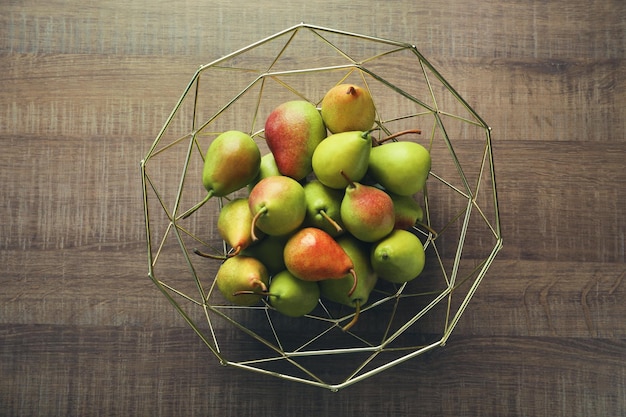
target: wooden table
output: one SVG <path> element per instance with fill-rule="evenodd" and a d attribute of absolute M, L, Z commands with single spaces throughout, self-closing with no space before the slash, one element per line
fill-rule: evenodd
<path fill-rule="evenodd" d="M 0 234 L 0 416 L 106 415 L 201 416 L 288 415 L 615 416 L 626 415 L 626 305 L 625 254 L 626 6 L 621 0 L 591 2 L 579 0 L 539 1 L 361 1 L 319 5 L 314 2 L 127 2 L 107 0 L 94 3 L 11 1 L 0 4 L 0 204 L 3 219 Z M 337 392 L 222 366 L 147 277 L 146 248 L 139 164 L 197 66 L 302 21 L 365 34 L 413 42 L 492 127 L 504 245 L 446 346 Z"/>

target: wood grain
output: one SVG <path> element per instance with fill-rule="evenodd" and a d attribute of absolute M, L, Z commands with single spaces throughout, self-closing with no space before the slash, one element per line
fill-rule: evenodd
<path fill-rule="evenodd" d="M 626 150 L 626 4 L 621 1 L 464 0 L 375 2 L 366 0 L 321 5 L 315 2 L 227 1 L 142 2 L 6 1 L 0 5 L 0 244 L 0 416 L 99 415 L 207 416 L 275 415 L 584 416 L 626 415 L 626 303 L 625 233 L 626 203 L 624 157 Z M 197 67 L 300 21 L 413 43 L 491 126 L 504 245 L 446 345 L 337 393 L 222 366 L 149 280 L 139 165 Z M 240 346 L 243 352 L 258 349 L 251 341 Z M 173 166 L 165 163 L 158 168 L 165 172 Z"/>

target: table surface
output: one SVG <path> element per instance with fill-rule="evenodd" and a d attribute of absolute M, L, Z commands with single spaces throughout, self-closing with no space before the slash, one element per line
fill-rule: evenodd
<path fill-rule="evenodd" d="M 328 3 L 221 0 L 212 2 L 32 1 L 4 1 L 0 6 L 0 201 L 3 220 L 0 226 L 0 415 L 108 415 L 196 416 L 289 415 L 611 416 L 626 415 L 626 286 L 624 260 L 626 202 L 624 159 L 626 148 L 626 3 L 620 0 L 592 2 L 577 0 L 499 2 L 494 0 L 357 1 Z M 414 43 L 491 127 L 504 244 L 446 345 L 337 392 L 221 365 L 148 278 L 139 164 L 198 66 L 302 21 L 364 34 Z"/>

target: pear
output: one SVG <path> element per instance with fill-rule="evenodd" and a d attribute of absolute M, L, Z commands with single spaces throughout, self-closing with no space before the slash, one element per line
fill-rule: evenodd
<path fill-rule="evenodd" d="M 312 227 L 306 227 L 297 231 L 286 243 L 283 254 L 287 270 L 300 279 L 307 281 L 320 281 L 330 279 L 342 279 L 347 273 L 352 276 L 352 285 L 347 294 L 353 294 L 358 281 L 353 262 L 341 246 L 327 233 L 320 229 Z"/>
<path fill-rule="evenodd" d="M 370 253 L 370 261 L 373 269 L 380 278 L 395 283 L 404 283 L 412 280 L 418 276 L 423 270 L 425 263 L 425 257 L 424 248 L 419 238 L 409 231 L 399 229 L 393 231 L 390 235 L 375 244 Z"/>
<path fill-rule="evenodd" d="M 251 230 L 253 217 L 250 211 L 247 198 L 240 197 L 226 203 L 219 212 L 217 223 L 217 229 L 219 234 L 226 243 L 235 250 L 225 257 L 236 256 L 253 242 Z M 195 253 L 202 256 L 212 258 L 224 259 L 224 256 L 218 256 L 204 253 L 194 248 Z M 257 235 L 262 234 L 257 231 Z"/>
<path fill-rule="evenodd" d="M 211 143 L 206 151 L 203 168 L 202 181 L 207 193 L 204 199 L 180 216 L 184 218 L 189 216 L 203 205 L 211 198 L 215 196 L 220 197 L 225 196 L 244 187 L 254 180 L 260 170 L 261 154 L 258 146 L 250 136 L 242 131 L 231 130 L 218 135 Z"/>
<path fill-rule="evenodd" d="M 281 174 L 300 180 L 312 172 L 312 156 L 316 146 L 328 135 L 319 111 L 312 103 L 302 100 L 294 100 L 280 104 L 268 116 L 265 123 L 265 136 L 267 144 L 275 159 L 277 167 Z"/>
<path fill-rule="evenodd" d="M 227 300 L 237 305 L 246 306 L 251 306 L 259 303 L 268 289 L 269 279 L 269 275 L 265 266 L 255 258 L 239 255 L 225 260 L 220 266 L 215 278 L 217 287 Z"/>
<path fill-rule="evenodd" d="M 384 191 L 376 187 L 362 184 L 352 181 L 346 174 L 346 178 L 350 181 L 347 187 L 341 203 L 340 212 L 342 221 L 347 231 L 360 240 L 367 242 L 374 242 L 386 236 L 394 229 L 395 221 L 395 214 L 393 202 L 390 196 Z"/>
<path fill-rule="evenodd" d="M 248 192 L 262 179 L 271 176 L 278 176 L 282 175 L 278 169 L 275 160 L 274 155 L 270 152 L 261 157 L 259 171 L 255 179 L 248 184 Z"/>
<path fill-rule="evenodd" d="M 320 297 L 320 290 L 317 282 L 313 281 L 305 281 L 296 277 L 287 270 L 283 270 L 272 277 L 269 287 L 268 296 L 269 304 L 279 312 L 290 317 L 300 317 L 310 313 L 317 305 Z"/>
<path fill-rule="evenodd" d="M 325 231 L 335 238 L 343 232 L 340 216 L 340 207 L 343 196 L 343 192 L 339 190 L 330 188 L 322 184 L 319 180 L 313 179 L 304 185 L 307 210 L 305 218 L 305 225 L 317 227 Z"/>
<path fill-rule="evenodd" d="M 373 100 L 368 90 L 353 84 L 340 84 L 330 89 L 325 95 L 321 103 L 321 115 L 326 126 L 331 133 L 337 133 L 349 131 L 366 131 L 372 128 L 375 121 L 376 111 Z"/>
<path fill-rule="evenodd" d="M 296 230 L 303 223 L 306 213 L 306 202 L 303 186 L 291 177 L 283 176 L 270 176 L 259 181 L 250 192 L 248 198 L 249 208 L 253 215 L 251 230 L 253 241 L 258 239 L 255 232 L 256 227 L 266 234 L 275 236 L 288 234 Z"/>
<path fill-rule="evenodd" d="M 392 193 L 388 193 L 393 201 L 395 216 L 395 223 L 394 228 L 399 229 L 409 229 L 417 223 L 423 220 L 424 213 L 422 208 L 418 202 L 411 196 L 403 196 Z"/>
<path fill-rule="evenodd" d="M 424 188 L 431 166 L 431 159 L 429 151 L 423 146 L 415 142 L 404 141 L 386 142 L 372 148 L 369 160 L 368 174 L 388 191 L 400 195 L 406 196 L 415 194 Z"/>
<path fill-rule="evenodd" d="M 270 236 L 268 235 L 257 241 L 244 249 L 240 254 L 253 257 L 263 262 L 271 276 L 286 269 L 283 256 L 284 247 L 289 236 L 290 235 L 280 236 Z"/>
<path fill-rule="evenodd" d="M 313 154 L 312 163 L 313 171 L 318 180 L 328 187 L 338 189 L 343 189 L 348 185 L 348 181 L 341 173 L 343 170 L 353 181 L 359 181 L 367 173 L 369 160 L 372 149 L 372 139 L 369 131 L 350 131 L 334 134 L 329 136 L 318 145 Z"/>
<path fill-rule="evenodd" d="M 353 279 L 350 275 L 346 275 L 341 279 L 320 281 L 319 284 L 321 295 L 330 300 L 351 307 L 355 308 L 355 314 L 353 318 L 342 330 L 346 331 L 349 329 L 357 322 L 360 313 L 361 307 L 367 303 L 370 295 L 376 284 L 378 279 L 370 263 L 370 245 L 358 240 L 350 235 L 343 235 L 337 239 L 337 242 L 344 250 L 353 262 L 356 273 L 359 278 L 355 289 L 349 297 L 347 293 L 351 287 Z"/>

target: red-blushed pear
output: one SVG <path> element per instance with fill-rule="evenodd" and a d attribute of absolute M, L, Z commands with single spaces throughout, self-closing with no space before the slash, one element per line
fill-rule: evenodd
<path fill-rule="evenodd" d="M 258 147 L 250 135 L 240 131 L 232 130 L 218 135 L 211 143 L 206 152 L 203 168 L 202 180 L 207 193 L 204 199 L 183 214 L 180 218 L 185 218 L 189 216 L 207 202 L 212 197 L 222 197 L 234 192 L 246 186 L 255 179 L 260 169 L 261 155 Z"/>
<path fill-rule="evenodd" d="M 313 227 L 306 227 L 297 231 L 286 243 L 283 254 L 284 259 L 287 270 L 300 279 L 307 281 L 319 281 L 331 279 L 341 279 L 349 274 L 353 277 L 352 285 L 347 293 L 352 295 L 357 285 L 358 281 L 353 262 L 342 247 L 338 244 L 332 236 L 320 229 Z"/>
<path fill-rule="evenodd" d="M 268 288 L 269 280 L 269 275 L 267 270 L 261 262 L 254 258 L 241 255 L 238 255 L 227 259 L 221 264 L 215 278 L 217 287 L 226 299 L 234 304 L 245 306 L 251 306 L 260 302 Z"/>
<path fill-rule="evenodd" d="M 395 213 L 392 199 L 387 193 L 379 188 L 358 183 L 353 181 L 344 173 L 349 183 L 346 189 L 344 197 L 341 204 L 340 211 L 342 222 L 347 231 L 358 239 L 367 242 L 374 242 L 386 236 L 393 230 L 395 222 Z"/>
<path fill-rule="evenodd" d="M 278 169 L 282 175 L 288 176 L 296 180 L 300 180 L 306 177 L 312 170 L 311 158 L 316 147 L 326 136 L 326 129 L 319 111 L 312 103 L 302 100 L 294 100 L 280 104 L 268 116 L 265 123 L 265 136 L 268 147 L 273 155 Z"/>
<path fill-rule="evenodd" d="M 370 260 L 372 267 L 379 278 L 395 283 L 401 284 L 415 279 L 422 271 L 425 265 L 425 254 L 423 245 L 418 237 L 409 231 L 397 229 L 389 235 L 375 244 L 371 249 Z"/>
<path fill-rule="evenodd" d="M 365 131 L 370 130 L 373 126 L 375 121 L 376 113 L 374 102 L 368 90 L 357 85 L 345 83 L 336 86 L 327 91 L 323 99 L 321 105 L 321 114 L 326 126 L 331 133 L 337 133 L 349 131 Z"/>
<path fill-rule="evenodd" d="M 372 147 L 372 138 L 370 132 L 366 131 L 351 131 L 334 134 L 329 136 L 318 145 L 314 152 L 312 161 L 313 171 L 316 177 L 320 182 L 328 187 L 343 190 L 348 184 L 348 182 L 341 172 L 345 172 L 353 181 L 359 181 L 367 173 L 370 154 Z"/>
<path fill-rule="evenodd" d="M 233 252 L 229 253 L 226 257 L 235 256 L 254 242 L 251 233 L 253 216 L 249 208 L 248 199 L 241 197 L 227 202 L 222 208 L 219 213 L 217 223 L 217 229 L 219 234 L 225 242 L 233 248 Z M 202 252 L 194 248 L 195 253 L 202 256 L 212 258 L 226 258 L 223 256 L 218 256 Z M 262 234 L 258 231 L 257 234 Z"/>
<path fill-rule="evenodd" d="M 353 284 L 351 275 L 346 275 L 344 278 L 336 280 L 327 280 L 319 282 L 320 292 L 323 297 L 335 302 L 354 308 L 355 312 L 352 320 L 343 327 L 344 332 L 348 330 L 355 325 L 359 318 L 361 307 L 367 303 L 370 295 L 376 284 L 378 279 L 371 266 L 370 261 L 370 245 L 357 239 L 350 235 L 343 235 L 337 238 L 337 242 L 344 250 L 353 262 L 356 273 L 359 278 L 355 289 L 351 295 L 346 295 Z"/>
<path fill-rule="evenodd" d="M 392 193 L 388 193 L 393 201 L 395 216 L 395 223 L 394 228 L 399 229 L 408 229 L 412 227 L 423 220 L 424 213 L 422 208 L 419 203 L 415 200 L 413 196 L 402 196 Z"/>
<path fill-rule="evenodd" d="M 251 228 L 251 234 L 254 242 L 258 239 L 255 232 L 256 228 L 269 235 L 277 236 L 289 234 L 297 229 L 303 223 L 306 213 L 306 204 L 303 186 L 291 177 L 283 176 L 270 176 L 259 181 L 250 192 L 248 199 L 249 207 L 253 216 Z"/>

